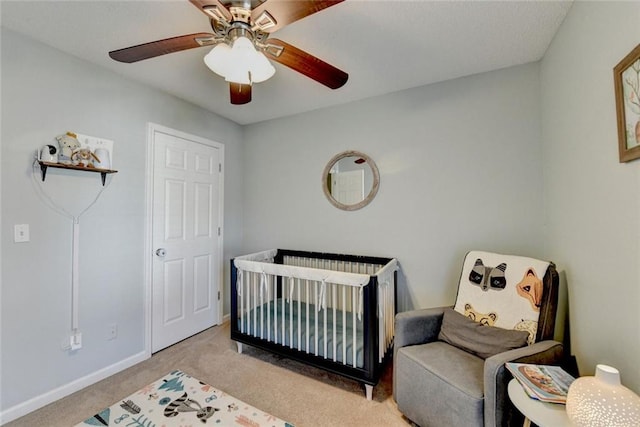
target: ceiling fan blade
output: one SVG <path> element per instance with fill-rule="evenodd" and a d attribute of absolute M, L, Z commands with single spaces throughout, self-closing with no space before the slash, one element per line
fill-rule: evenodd
<path fill-rule="evenodd" d="M 193 5 L 197 7 L 200 11 L 204 13 L 210 18 L 217 20 L 223 19 L 229 22 L 232 20 L 232 16 L 229 10 L 223 5 L 221 1 L 217 0 L 189 0 Z"/>
<path fill-rule="evenodd" d="M 314 0 L 298 0 L 294 1 L 288 0 L 268 0 L 258 6 L 251 11 L 252 22 L 256 25 L 263 31 L 269 33 L 273 32 L 287 25 L 305 17 L 342 2 L 343 0 L 313 1 Z"/>
<path fill-rule="evenodd" d="M 205 33 L 196 33 L 194 34 L 186 35 L 164 39 L 116 50 L 109 52 L 109 56 L 113 59 L 120 62 L 131 63 L 163 55 L 171 53 L 213 44 L 217 43 L 213 34 Z"/>
<path fill-rule="evenodd" d="M 231 104 L 237 105 L 248 104 L 251 100 L 251 85 L 231 82 L 229 83 L 230 91 L 230 100 Z"/>
<path fill-rule="evenodd" d="M 348 80 L 348 74 L 341 70 L 289 44 L 278 39 L 273 39 L 269 38 L 263 51 L 267 57 L 300 73 L 332 89 L 337 89 L 343 86 Z"/>

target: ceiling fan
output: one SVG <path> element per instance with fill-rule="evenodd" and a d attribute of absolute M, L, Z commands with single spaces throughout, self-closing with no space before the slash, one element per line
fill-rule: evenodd
<path fill-rule="evenodd" d="M 204 46 L 215 46 L 204 59 L 206 65 L 229 82 L 231 103 L 236 105 L 250 103 L 252 84 L 263 81 L 271 77 L 275 71 L 268 58 L 290 68 L 332 89 L 340 88 L 347 82 L 348 74 L 310 54 L 278 39 L 269 38 L 270 34 L 285 26 L 298 20 L 344 1 L 282 0 L 188 0 L 210 19 L 213 33 L 198 33 L 174 37 L 133 46 L 109 52 L 109 56 L 116 61 L 131 63 L 171 53 Z"/>

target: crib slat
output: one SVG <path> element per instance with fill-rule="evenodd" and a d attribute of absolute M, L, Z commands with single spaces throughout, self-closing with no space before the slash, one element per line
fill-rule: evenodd
<path fill-rule="evenodd" d="M 258 299 L 260 306 L 260 338 L 264 338 L 264 292 L 260 292 L 261 287 L 262 289 L 262 284 L 258 283 Z M 263 279 L 258 279 L 259 281 Z"/>
<path fill-rule="evenodd" d="M 324 349 L 323 356 L 324 358 L 328 358 L 327 348 L 328 344 L 327 333 L 327 309 L 326 304 L 324 304 L 323 315 L 323 325 L 324 329 L 323 336 L 323 351 Z M 325 295 L 322 297 L 326 299 L 326 287 L 325 289 Z"/>
<path fill-rule="evenodd" d="M 252 285 L 252 275 L 250 272 L 246 272 L 247 289 L 246 296 L 247 321 L 247 332 L 250 336 L 252 333 L 251 325 L 252 325 L 251 317 L 252 311 L 255 312 L 251 307 Z"/>
<path fill-rule="evenodd" d="M 260 305 L 261 309 L 260 316 L 260 338 L 263 339 L 264 337 L 264 324 L 265 320 L 264 297 L 264 292 L 262 283 L 260 283 Z"/>
<path fill-rule="evenodd" d="M 353 328 L 352 357 L 352 366 L 356 368 L 356 361 L 357 339 L 357 334 L 356 313 L 357 309 L 356 304 L 356 288 L 352 286 L 352 324 Z"/>
<path fill-rule="evenodd" d="M 347 307 L 346 286 L 342 286 L 342 323 L 343 327 L 342 334 L 342 360 L 344 365 L 348 364 L 347 363 L 346 350 L 347 344 L 347 338 L 346 325 L 347 321 L 346 319 Z"/>
<path fill-rule="evenodd" d="M 280 299 L 281 305 L 281 340 L 281 344 L 284 345 L 286 344 L 285 323 L 286 318 L 285 295 L 289 295 L 286 293 L 288 286 L 291 286 L 291 283 L 287 284 L 287 278 L 283 277 L 281 279 L 282 287 L 281 289 L 282 291 Z M 275 301 L 278 301 L 277 296 Z"/>
<path fill-rule="evenodd" d="M 318 318 L 317 313 L 314 317 L 314 353 L 317 357 L 318 353 Z M 317 281 L 314 281 L 315 308 L 314 308 L 316 311 L 318 308 L 318 291 L 317 287 L 318 283 Z"/>
<path fill-rule="evenodd" d="M 384 307 L 385 321 L 384 329 L 385 333 L 384 348 L 382 353 L 383 355 L 387 348 L 389 344 L 389 339 L 391 331 L 391 316 L 388 315 L 391 314 L 391 304 L 393 304 L 393 295 L 391 291 L 392 287 L 391 282 L 389 282 L 387 278 L 385 280 L 387 284 L 384 289 L 385 295 L 385 303 Z"/>
<path fill-rule="evenodd" d="M 242 333 L 246 333 L 246 330 L 244 328 L 245 324 L 244 299 L 244 276 L 241 271 L 239 272 L 240 278 L 239 282 L 240 288 L 239 297 L 238 299 L 240 303 L 240 311 L 239 309 L 240 317 L 240 330 Z"/>
<path fill-rule="evenodd" d="M 248 272 L 243 273 L 243 292 L 242 297 L 240 298 L 243 309 L 242 314 L 243 312 L 244 326 L 244 332 L 249 334 L 250 314 L 250 305 L 248 299 L 250 296 L 250 286 Z M 247 283 L 245 288 L 244 283 Z M 246 299 L 244 298 L 246 294 Z"/>
<path fill-rule="evenodd" d="M 251 318 L 252 306 L 251 308 L 252 285 L 251 280 L 252 282 L 252 274 L 247 271 L 247 290 L 246 295 L 247 317 L 247 332 L 250 336 L 252 332 L 251 326 L 252 326 Z M 255 315 L 255 310 L 253 310 L 253 311 Z"/>
<path fill-rule="evenodd" d="M 377 326 L 378 332 L 378 350 L 379 358 L 384 353 L 384 349 L 386 345 L 386 312 L 385 308 L 386 302 L 386 284 L 384 284 L 384 277 L 378 277 L 377 287 L 378 303 L 378 309 L 377 307 L 378 314 L 377 318 L 378 318 Z"/>
<path fill-rule="evenodd" d="M 270 275 L 267 275 L 265 281 L 264 287 L 267 295 L 263 295 L 264 299 L 263 303 L 263 307 L 266 307 L 266 316 L 267 320 L 266 331 L 267 340 L 271 342 L 271 313 L 269 292 L 270 290 Z"/>
<path fill-rule="evenodd" d="M 297 326 L 298 350 L 301 350 L 302 346 L 301 337 L 301 311 L 302 313 L 301 306 L 301 300 L 300 296 L 301 290 L 301 283 L 299 279 L 297 281 L 298 288 L 297 286 L 297 303 L 298 307 L 297 314 L 298 312 L 297 321 Z"/>
<path fill-rule="evenodd" d="M 260 284 L 260 294 L 259 298 L 261 310 L 260 313 L 260 338 L 264 340 L 265 332 L 265 302 L 264 298 L 265 298 L 263 286 L 264 285 Z"/>
<path fill-rule="evenodd" d="M 390 331 L 391 331 L 389 340 L 390 344 L 395 334 L 395 322 L 394 322 L 396 302 L 396 289 L 395 276 L 391 272 L 389 280 L 393 287 L 390 292 L 392 293 L 392 300 L 391 305 L 389 310 L 390 314 Z"/>
<path fill-rule="evenodd" d="M 257 285 L 256 280 L 257 282 L 257 276 L 254 274 L 252 274 L 253 286 L 253 290 L 252 294 L 253 300 L 252 305 L 252 309 L 254 313 L 254 319 L 253 326 L 254 336 L 258 337 L 258 317 L 257 319 L 258 311 L 258 302 Z"/>
<path fill-rule="evenodd" d="M 385 316 L 385 327 L 384 331 L 385 345 L 385 349 L 388 344 L 389 332 L 390 332 L 389 317 L 389 308 L 392 298 L 392 294 L 390 291 L 391 286 L 388 277 L 383 277 L 382 279 L 385 284 L 384 292 L 385 290 L 385 303 L 383 307 L 384 312 Z"/>
<path fill-rule="evenodd" d="M 244 275 L 243 280 L 246 284 L 246 287 L 243 287 L 243 295 L 241 299 L 244 305 L 243 317 L 245 320 L 245 332 L 250 335 L 250 303 L 249 299 L 251 294 L 250 285 L 250 277 L 247 271 Z"/>
<path fill-rule="evenodd" d="M 395 290 L 396 290 L 394 277 L 394 273 L 389 273 L 389 277 L 388 280 L 390 284 L 391 288 L 389 290 L 391 297 L 390 306 L 386 309 L 389 313 L 389 327 L 388 346 L 391 344 L 395 335 L 395 322 L 394 322 L 396 302 L 396 295 Z"/>
<path fill-rule="evenodd" d="M 246 280 L 246 285 L 247 283 L 245 295 L 246 300 L 246 328 L 247 334 L 251 335 L 251 306 L 250 302 L 251 294 L 251 276 L 249 272 L 245 272 Z"/>
<path fill-rule="evenodd" d="M 289 301 L 289 346 L 294 349 L 293 332 L 293 301 L 291 298 Z M 294 280 L 290 282 L 291 289 L 290 290 L 289 295 L 293 295 L 292 294 L 291 290 L 295 289 L 296 287 L 296 283 L 297 279 L 292 279 Z"/>
<path fill-rule="evenodd" d="M 305 349 L 308 354 L 310 352 L 309 347 L 309 340 L 310 342 L 309 333 L 309 311 L 310 313 L 309 306 L 310 302 L 309 293 L 309 284 L 307 279 L 306 282 L 306 295 L 305 293 L 306 301 L 306 314 L 305 318 L 306 322 L 306 345 Z"/>
<path fill-rule="evenodd" d="M 278 292 L 277 294 L 276 290 L 277 276 L 273 276 L 273 298 L 269 298 L 267 293 L 267 304 L 271 304 L 271 301 L 273 301 L 273 342 L 278 342 L 278 307 L 276 304 Z M 267 334 L 267 338 L 270 342 L 272 340 L 269 336 L 271 332 L 271 324 L 270 323 Z M 271 289 L 271 285 L 267 288 Z M 270 309 L 267 313 L 271 313 Z"/>
<path fill-rule="evenodd" d="M 385 287 L 386 299 L 386 303 L 384 307 L 386 317 L 385 340 L 385 351 L 389 344 L 389 339 L 391 332 L 390 312 L 391 312 L 390 308 L 393 303 L 393 299 L 392 284 L 387 277 L 385 280 L 387 284 Z"/>
<path fill-rule="evenodd" d="M 259 335 L 259 317 L 261 314 L 261 309 L 259 301 L 259 278 L 258 274 L 254 273 L 254 302 L 253 308 L 257 315 L 256 320 L 254 325 L 255 335 L 257 338 Z"/>
<path fill-rule="evenodd" d="M 335 362 L 337 360 L 336 349 L 336 337 L 337 331 L 336 316 L 337 318 L 336 312 L 337 300 L 336 302 L 337 290 L 338 285 L 334 284 L 332 286 L 332 307 L 333 313 L 332 320 L 333 324 L 332 331 L 333 331 L 332 350 L 333 361 Z"/>
<path fill-rule="evenodd" d="M 252 273 L 253 289 L 253 296 L 254 302 L 253 307 L 254 317 L 254 321 L 253 326 L 254 336 L 258 337 L 257 326 L 258 325 L 257 318 L 257 307 L 258 309 L 257 296 L 258 298 L 256 286 L 257 276 L 256 274 Z"/>

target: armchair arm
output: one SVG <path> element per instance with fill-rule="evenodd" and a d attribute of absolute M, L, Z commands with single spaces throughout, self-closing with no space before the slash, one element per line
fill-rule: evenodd
<path fill-rule="evenodd" d="M 395 318 L 394 335 L 394 349 L 393 358 L 397 361 L 397 353 L 400 348 L 407 346 L 426 343 L 437 340 L 438 335 L 440 330 L 444 313 L 445 307 L 438 307 L 398 313 Z M 396 398 L 396 364 L 394 361 L 393 366 L 394 373 L 393 376 L 393 397 Z"/>
<path fill-rule="evenodd" d="M 395 321 L 394 356 L 399 348 L 406 346 L 431 342 L 437 340 L 441 325 L 445 307 L 431 308 L 404 312 L 396 314 Z"/>
<path fill-rule="evenodd" d="M 506 425 L 512 408 L 506 387 L 512 376 L 505 366 L 506 362 L 545 364 L 551 365 L 560 363 L 563 356 L 563 347 L 561 343 L 552 340 L 548 340 L 535 343 L 531 345 L 501 353 L 487 358 L 484 365 L 484 391 L 485 407 L 484 418 L 486 427 L 490 427 Z"/>

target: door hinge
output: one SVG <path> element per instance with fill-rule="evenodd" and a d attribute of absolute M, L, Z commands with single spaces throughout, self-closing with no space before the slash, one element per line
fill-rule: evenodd
<path fill-rule="evenodd" d="M 217 294 L 218 300 L 220 300 L 221 296 L 221 294 L 219 290 Z"/>
<path fill-rule="evenodd" d="M 219 164 L 219 171 L 221 174 L 222 170 L 222 166 L 220 162 Z"/>
<path fill-rule="evenodd" d="M 218 236 L 222 235 L 221 234 L 221 227 L 218 227 L 217 233 L 218 231 Z"/>

